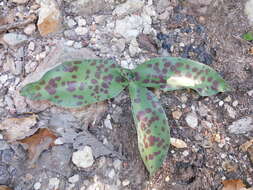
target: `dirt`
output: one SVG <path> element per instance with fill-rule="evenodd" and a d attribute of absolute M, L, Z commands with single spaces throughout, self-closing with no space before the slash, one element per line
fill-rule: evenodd
<path fill-rule="evenodd" d="M 88 185 L 82 184 L 83 180 L 89 184 L 96 184 L 95 176 L 99 176 L 105 184 L 116 184 L 117 178 L 122 182 L 127 179 L 131 184 L 124 186 L 115 186 L 115 189 L 144 190 L 222 190 L 222 181 L 229 179 L 242 179 L 248 187 L 253 187 L 253 170 L 252 147 L 247 151 L 241 151 L 240 146 L 253 138 L 253 131 L 240 134 L 232 134 L 227 127 L 235 121 L 253 115 L 253 96 L 249 93 L 253 88 L 253 55 L 248 52 L 253 44 L 242 39 L 241 35 L 251 28 L 244 13 L 245 1 L 229 0 L 220 1 L 216 0 L 199 7 L 195 4 L 184 1 L 171 0 L 168 9 L 169 14 L 168 19 L 153 20 L 152 25 L 158 35 L 144 36 L 138 36 L 147 41 L 143 43 L 139 42 L 139 46 L 143 51 L 137 56 L 130 58 L 132 60 L 162 55 L 187 57 L 207 64 L 219 72 L 226 81 L 233 87 L 233 91 L 222 93 L 209 97 L 201 97 L 194 91 L 184 90 L 162 93 L 160 95 L 160 100 L 166 112 L 171 130 L 171 136 L 182 140 L 187 143 L 187 148 L 179 149 L 171 146 L 163 166 L 151 179 L 141 159 L 137 145 L 137 136 L 131 112 L 131 104 L 127 88 L 118 97 L 107 101 L 107 109 L 99 118 L 94 126 L 90 120 L 87 128 L 101 143 L 105 138 L 108 142 L 108 147 L 121 154 L 122 167 L 117 173 L 115 179 L 108 178 L 108 170 L 112 168 L 115 157 L 106 156 L 103 167 L 98 166 L 103 158 L 97 159 L 93 167 L 87 170 L 79 169 L 70 162 L 70 157 L 62 158 L 68 166 L 66 176 L 62 175 L 66 170 L 51 172 L 50 165 L 42 169 L 45 173 L 40 173 L 40 169 L 26 168 L 21 164 L 27 162 L 27 152 L 16 144 L 15 155 L 18 159 L 7 163 L 4 159 L 2 149 L 0 164 L 3 163 L 9 167 L 18 168 L 7 181 L 3 180 L 3 184 L 11 187 L 16 190 L 23 189 L 27 185 L 26 190 L 35 189 L 34 184 L 39 181 L 46 185 L 46 178 L 58 177 L 62 181 L 58 188 L 63 190 L 68 189 L 68 177 L 76 173 L 81 176 L 81 180 L 71 189 L 88 189 Z M 0 89 L 0 95 L 4 103 L 0 103 L 0 119 L 27 114 L 26 112 L 32 111 L 41 116 L 45 112 L 50 114 L 55 110 L 51 107 L 33 109 L 31 103 L 26 105 L 24 110 L 19 111 L 20 107 L 14 106 L 12 92 L 7 90 L 14 84 L 10 82 Z M 59 33 L 43 39 L 37 31 L 33 36 L 36 41 L 36 49 L 31 56 L 27 50 L 28 42 L 24 46 L 25 59 L 17 60 L 26 64 L 31 57 L 36 62 L 36 66 L 43 63 L 44 58 L 35 60 L 36 55 L 44 51 L 46 46 L 55 45 L 50 39 L 58 40 L 64 36 L 65 40 L 72 40 L 64 34 L 64 30 Z M 103 52 L 101 47 L 98 51 L 95 46 L 90 46 L 95 55 L 120 59 L 124 53 L 107 51 Z M 19 53 L 5 46 L 0 46 L 0 60 L 6 63 L 8 55 L 12 57 Z M 189 127 L 184 117 L 191 112 L 196 113 L 198 118 L 198 126 L 194 128 Z M 112 130 L 102 127 L 107 114 L 111 115 Z M 23 67 L 21 72 L 8 80 L 14 80 L 16 76 L 22 81 L 28 74 Z M 106 36 L 100 41 L 105 49 L 109 46 L 110 37 Z M 78 16 L 79 13 L 70 13 L 67 7 L 64 11 L 64 18 Z M 60 151 L 63 155 L 65 148 L 70 155 L 73 151 L 73 146 L 64 145 Z M 81 41 L 85 44 L 92 36 L 75 38 L 75 42 Z M 183 115 L 178 119 L 174 119 L 172 114 L 174 110 L 179 110 Z M 109 8 L 106 13 L 98 11 L 97 15 L 113 14 Z M 55 155 L 50 148 L 45 154 Z M 13 6 L 2 9 L 3 13 L 12 8 Z M 87 15 L 86 20 L 90 24 L 91 17 Z M 81 127 L 74 130 L 79 132 L 85 129 Z M 63 10 L 69 2 L 61 4 Z M 157 2 L 153 2 L 153 8 L 157 9 Z M 4 70 L 4 64 L 0 63 L 0 69 Z M 46 156 L 41 155 L 40 163 Z M 26 175 L 22 170 L 35 176 Z M 7 74 L 11 71 L 5 71 L 0 74 Z M 22 32 L 22 29 L 16 29 L 17 32 Z M 21 176 L 22 181 L 16 180 Z M 102 186 L 108 189 L 113 187 Z M 9 104 L 7 100 L 12 97 Z M 180 31 L 175 35 L 175 30 Z M 103 28 L 103 23 L 99 29 Z"/>

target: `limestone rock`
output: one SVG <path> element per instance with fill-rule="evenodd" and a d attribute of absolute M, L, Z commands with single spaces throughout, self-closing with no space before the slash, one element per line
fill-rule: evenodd
<path fill-rule="evenodd" d="M 22 44 L 26 41 L 28 40 L 27 36 L 22 34 L 14 33 L 7 33 L 3 35 L 2 40 L 4 43 L 13 48 L 14 47 L 18 46 Z"/>
<path fill-rule="evenodd" d="M 144 6 L 144 1 L 140 0 L 136 1 L 137 0 L 129 0 L 125 2 L 126 3 L 121 4 L 115 8 L 114 12 L 113 10 L 113 15 L 120 16 L 121 16 L 125 15 L 130 14 L 140 9 Z"/>
<path fill-rule="evenodd" d="M 39 31 L 42 36 L 45 36 L 51 33 L 57 32 L 61 27 L 61 14 L 59 8 L 57 4 L 54 0 L 37 0 L 37 1 L 40 5 L 41 6 L 39 10 L 39 18 L 37 24 Z"/>
<path fill-rule="evenodd" d="M 85 146 L 84 148 L 73 153 L 72 158 L 72 162 L 78 167 L 83 168 L 87 168 L 92 166 L 94 162 L 93 153 L 92 155 L 92 150 L 89 146 Z"/>
<path fill-rule="evenodd" d="M 249 115 L 251 116 L 245 117 L 243 118 L 233 122 L 229 127 L 228 125 L 228 129 L 230 133 L 239 134 L 243 134 L 249 132 L 253 130 L 253 115 Z"/>

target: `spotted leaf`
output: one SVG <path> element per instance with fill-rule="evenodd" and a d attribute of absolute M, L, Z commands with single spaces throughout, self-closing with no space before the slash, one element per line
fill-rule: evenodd
<path fill-rule="evenodd" d="M 66 62 L 56 67 L 48 72 L 38 81 L 34 83 L 30 83 L 21 89 L 21 95 L 25 96 L 32 100 L 48 100 L 52 102 L 57 105 L 65 107 L 78 107 L 90 104 L 114 97 L 118 94 L 128 85 L 128 81 L 121 75 L 123 69 L 111 60 L 107 61 L 108 60 L 89 59 L 91 60 L 78 61 Z"/>
<path fill-rule="evenodd" d="M 129 90 L 131 99 L 132 107 L 132 111 L 137 131 L 138 139 L 138 147 L 143 161 L 148 171 L 152 175 L 160 168 L 167 154 L 169 148 L 170 140 L 170 135 L 168 123 L 167 118 L 163 109 L 159 102 L 158 98 L 150 91 L 147 88 L 139 86 L 132 82 L 131 82 L 129 86 Z"/>
<path fill-rule="evenodd" d="M 170 91 L 179 89 L 190 88 L 195 90 L 202 96 L 208 96 L 216 94 L 219 92 L 223 92 L 231 90 L 230 86 L 222 78 L 218 73 L 208 66 L 198 62 L 187 59 L 174 57 L 162 57 L 158 58 L 154 58 L 150 60 L 145 62 L 137 67 L 133 72 L 136 83 L 145 87 L 151 87 L 160 88 L 165 91 Z"/>

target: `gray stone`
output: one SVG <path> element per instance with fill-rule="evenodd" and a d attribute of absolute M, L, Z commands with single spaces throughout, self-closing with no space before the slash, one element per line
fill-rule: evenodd
<path fill-rule="evenodd" d="M 225 104 L 225 106 L 224 106 L 227 111 L 229 115 L 229 117 L 233 118 L 234 120 L 236 117 L 236 111 L 232 108 L 234 107 L 229 106 L 231 105 Z"/>
<path fill-rule="evenodd" d="M 14 33 L 5 33 L 2 38 L 5 43 L 11 47 L 14 47 L 20 45 L 28 40 L 27 36 L 22 34 Z"/>
<path fill-rule="evenodd" d="M 120 16 L 126 15 L 135 12 L 140 9 L 144 6 L 144 1 L 140 0 L 136 1 L 137 0 L 129 0 L 124 3 L 119 5 L 114 9 L 113 14 L 113 15 Z"/>
<path fill-rule="evenodd" d="M 56 146 L 52 147 L 51 151 L 47 151 L 42 153 L 39 159 L 36 164 L 38 170 L 45 169 L 59 173 L 67 177 L 69 177 L 71 173 L 71 169 L 69 163 L 71 159 L 72 152 L 69 146 L 67 145 L 63 145 L 59 146 Z"/>
<path fill-rule="evenodd" d="M 10 147 L 6 141 L 2 140 L 0 140 L 0 151 L 3 150 L 11 148 Z"/>
<path fill-rule="evenodd" d="M 248 17 L 248 18 L 250 22 L 252 26 L 253 24 L 253 0 L 248 0 L 245 5 L 245 13 Z"/>
<path fill-rule="evenodd" d="M 0 164 L 0 184 L 7 185 L 8 185 L 9 181 L 11 177 L 7 169 L 9 169 L 6 167 L 8 166 L 4 164 Z"/>
<path fill-rule="evenodd" d="M 192 112 L 188 114 L 187 115 L 185 119 L 189 127 L 194 128 L 196 128 L 198 125 L 198 120 L 197 116 L 195 112 Z"/>
<path fill-rule="evenodd" d="M 24 29 L 24 33 L 28 35 L 30 35 L 34 33 L 36 29 L 36 28 L 35 24 L 31 24 L 27 25 Z"/>
<path fill-rule="evenodd" d="M 228 125 L 228 129 L 230 133 L 237 134 L 243 134 L 248 132 L 253 131 L 253 115 L 251 115 L 246 117 L 233 122 L 229 127 Z"/>

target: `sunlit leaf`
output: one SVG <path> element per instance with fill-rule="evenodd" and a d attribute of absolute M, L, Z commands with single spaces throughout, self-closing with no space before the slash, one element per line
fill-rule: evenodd
<path fill-rule="evenodd" d="M 160 168 L 167 154 L 169 148 L 170 140 L 170 134 L 168 125 L 167 118 L 164 111 L 159 102 L 158 98 L 150 91 L 144 87 L 140 87 L 133 83 L 130 83 L 129 90 L 131 99 L 132 107 L 132 111 L 137 130 L 138 138 L 138 147 L 143 161 L 148 171 L 152 175 Z"/>
<path fill-rule="evenodd" d="M 160 88 L 165 91 L 170 91 L 179 89 L 190 88 L 196 90 L 200 95 L 204 96 L 208 96 L 213 95 L 219 92 L 223 92 L 227 91 L 231 89 L 229 85 L 225 81 L 218 73 L 208 66 L 192 60 L 182 58 L 172 57 L 162 57 L 158 58 L 154 58 L 140 65 L 133 71 L 134 75 L 134 79 L 137 84 L 145 87 L 149 87 Z"/>
<path fill-rule="evenodd" d="M 26 96 L 32 100 L 48 100 L 52 102 L 57 105 L 65 107 L 78 107 L 90 104 L 114 97 L 118 94 L 127 86 L 128 82 L 121 74 L 123 69 L 111 60 L 101 60 L 89 59 L 91 60 L 78 61 L 66 62 L 56 67 L 48 72 L 37 82 L 26 85 L 21 91 L 21 95 Z"/>

